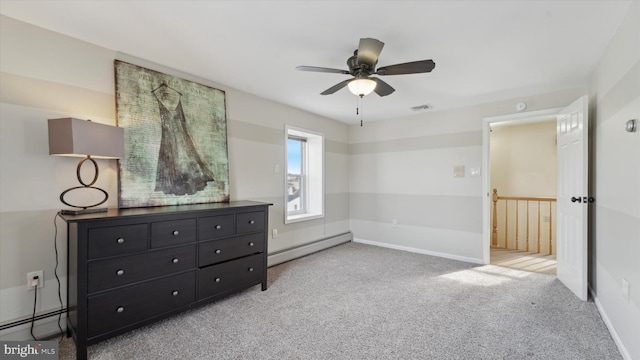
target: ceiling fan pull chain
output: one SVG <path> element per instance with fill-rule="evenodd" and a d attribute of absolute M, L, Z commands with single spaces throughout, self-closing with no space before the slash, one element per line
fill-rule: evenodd
<path fill-rule="evenodd" d="M 359 112 L 360 112 L 360 125 L 362 128 L 363 124 L 363 113 L 362 109 L 363 107 L 363 103 L 362 96 L 360 96 L 357 101 L 361 104 L 360 105 L 359 107 L 361 108 Z"/>

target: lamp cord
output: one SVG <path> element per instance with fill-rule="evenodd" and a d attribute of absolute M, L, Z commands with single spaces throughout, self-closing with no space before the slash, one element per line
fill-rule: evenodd
<path fill-rule="evenodd" d="M 59 258 L 57 244 L 57 236 L 58 230 L 56 221 L 58 216 L 62 219 L 60 210 L 58 211 L 54 217 L 54 230 L 55 228 L 54 237 L 54 247 L 56 264 L 54 270 L 54 274 L 58 284 L 58 295 L 60 306 L 60 312 L 58 315 L 58 327 L 60 331 L 61 337 L 59 341 L 60 343 L 64 338 L 64 332 L 61 326 L 61 320 L 63 307 L 63 303 L 61 293 L 61 282 L 59 277 L 57 271 L 59 264 Z"/>
<path fill-rule="evenodd" d="M 38 289 L 37 284 L 34 289 L 34 301 L 32 317 L 30 331 L 32 337 L 34 341 L 37 341 L 37 339 L 34 334 L 33 331 L 35 321 L 35 317 L 37 300 L 37 295 Z M 43 281 L 42 279 L 39 281 Z"/>

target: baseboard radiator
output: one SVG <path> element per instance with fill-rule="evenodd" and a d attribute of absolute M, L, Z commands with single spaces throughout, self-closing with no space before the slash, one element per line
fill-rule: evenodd
<path fill-rule="evenodd" d="M 268 266 L 269 267 L 293 260 L 307 255 L 333 247 L 342 244 L 353 241 L 353 235 L 350 231 L 346 233 L 318 240 L 308 244 L 301 245 L 296 247 L 283 250 L 269 254 L 267 262 Z"/>

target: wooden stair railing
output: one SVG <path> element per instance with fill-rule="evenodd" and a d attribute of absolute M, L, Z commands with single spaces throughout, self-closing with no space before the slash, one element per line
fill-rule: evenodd
<path fill-rule="evenodd" d="M 556 203 L 556 198 L 538 197 L 524 197 L 502 196 L 498 195 L 497 189 L 493 189 L 492 202 L 493 202 L 492 223 L 491 246 L 495 247 L 499 247 L 498 242 L 498 200 L 505 200 L 505 212 L 504 247 L 509 249 L 509 210 L 508 201 L 515 201 L 515 249 L 519 251 L 519 238 L 518 240 L 520 219 L 519 214 L 519 202 L 523 201 L 526 202 L 526 232 L 525 251 L 530 252 L 530 243 L 529 239 L 530 229 L 529 202 L 537 202 L 537 241 L 536 252 L 540 252 L 542 235 L 540 230 L 542 217 L 540 207 L 541 202 L 548 202 L 549 206 L 548 216 L 549 220 L 548 233 L 548 254 L 553 254 L 553 219 L 552 204 Z"/>

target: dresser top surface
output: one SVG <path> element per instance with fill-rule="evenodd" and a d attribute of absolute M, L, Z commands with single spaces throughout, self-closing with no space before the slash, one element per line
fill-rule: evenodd
<path fill-rule="evenodd" d="M 181 205 L 135 208 L 128 208 L 124 209 L 114 208 L 109 208 L 107 212 L 95 213 L 79 215 L 60 215 L 66 222 L 78 222 L 102 219 L 129 217 L 152 215 L 163 215 L 179 213 L 197 212 L 213 210 L 222 210 L 227 209 L 231 210 L 249 207 L 266 206 L 270 206 L 274 204 L 254 201 L 230 201 L 232 202 L 215 203 L 197 204 Z"/>

